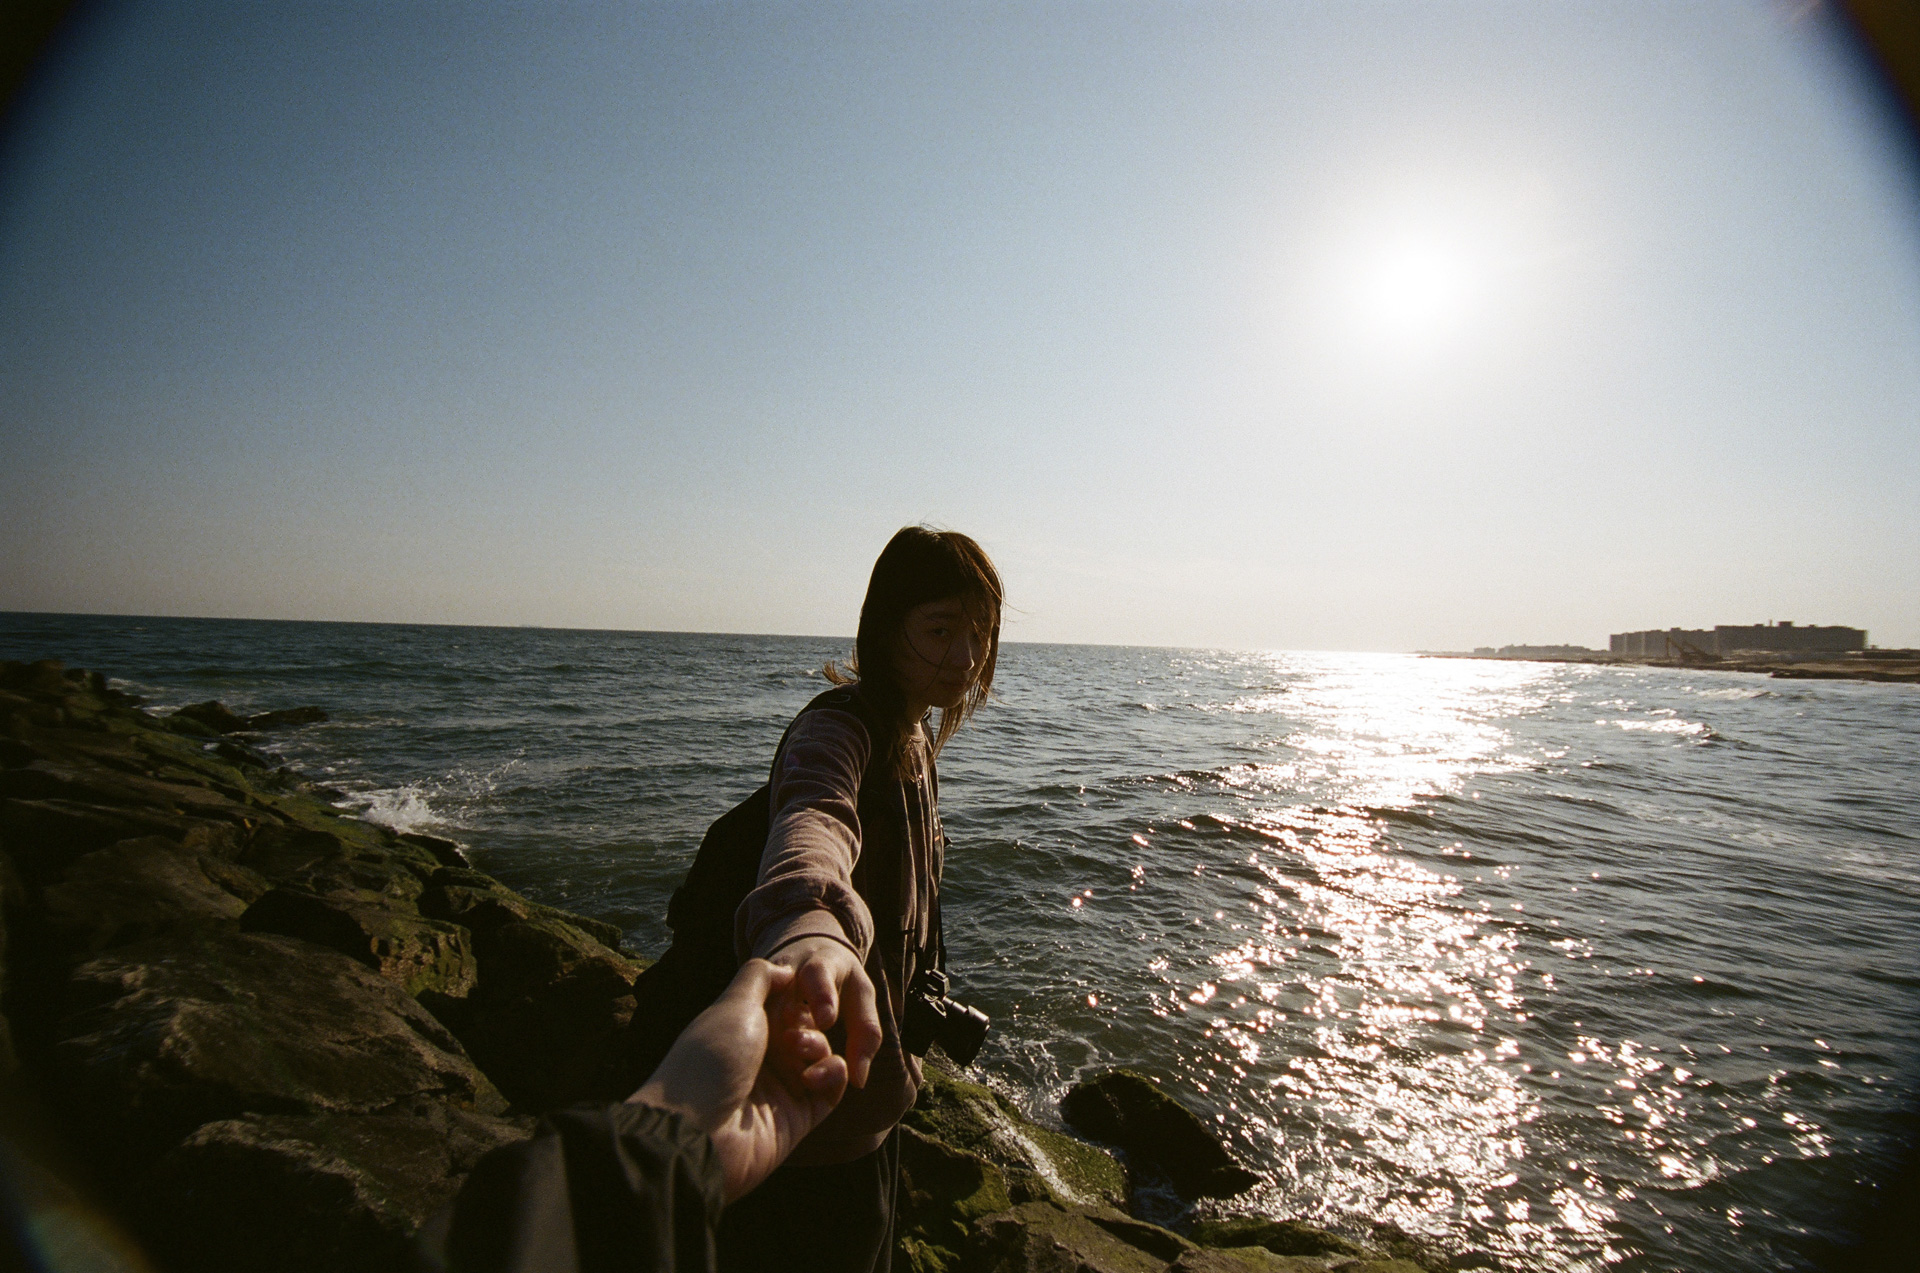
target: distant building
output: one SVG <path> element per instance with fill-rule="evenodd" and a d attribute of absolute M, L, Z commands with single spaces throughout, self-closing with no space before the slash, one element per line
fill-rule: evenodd
<path fill-rule="evenodd" d="M 1823 654 L 1865 650 L 1867 643 L 1867 631 L 1839 626 L 1798 626 L 1789 620 L 1771 624 L 1749 625 L 1717 625 L 1711 630 L 1668 629 L 1613 634 L 1610 638 L 1610 653 L 1628 657 L 1684 657 L 1690 652 L 1719 656 L 1743 652 L 1764 653 Z"/>
<path fill-rule="evenodd" d="M 1485 647 L 1477 649 L 1475 653 L 1513 658 L 1554 659 L 1599 657 L 1603 652 L 1582 646 L 1564 645 L 1509 645 L 1497 648 Z"/>

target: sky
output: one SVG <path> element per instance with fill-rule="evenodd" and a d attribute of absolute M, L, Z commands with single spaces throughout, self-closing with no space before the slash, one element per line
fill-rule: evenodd
<path fill-rule="evenodd" d="M 1878 646 L 1920 646 L 1920 189 L 1910 137 L 1819 3 L 1273 3 L 270 5 L 183 0 L 99 5 L 46 60 L 0 146 L 0 610 L 850 635 L 873 558 L 895 528 L 922 521 L 976 536 L 1006 575 L 1009 640 L 1341 650 L 1453 649 L 1534 641 L 1604 646 L 1610 631 L 1782 620 L 1864 626 Z"/>

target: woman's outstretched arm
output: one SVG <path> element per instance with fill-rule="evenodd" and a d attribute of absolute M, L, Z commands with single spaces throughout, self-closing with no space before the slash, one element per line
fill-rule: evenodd
<path fill-rule="evenodd" d="M 770 784 L 771 827 L 757 885 L 736 914 L 736 949 L 742 957 L 757 956 L 796 970 L 794 995 L 805 999 L 821 1029 L 841 1027 L 852 1086 L 863 1087 L 882 1039 L 874 988 L 863 967 L 873 943 L 873 919 L 851 879 L 863 845 L 858 810 L 860 784 L 872 750 L 866 727 L 854 714 L 829 708 L 805 712 L 792 728 Z"/>

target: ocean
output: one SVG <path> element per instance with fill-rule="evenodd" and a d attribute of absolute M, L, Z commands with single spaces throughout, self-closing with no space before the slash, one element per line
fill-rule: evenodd
<path fill-rule="evenodd" d="M 1041 1120 L 1076 1077 L 1115 1064 L 1148 1072 L 1212 1122 L 1265 1181 L 1235 1207 L 1361 1231 L 1374 1218 L 1525 1268 L 1647 1270 L 1809 1270 L 1844 1246 L 1866 1183 L 1889 1178 L 1914 1132 L 1920 1061 L 1920 689 L 1700 671 L 1284 652 L 1008 645 L 992 700 L 941 757 L 942 816 L 953 843 L 944 894 L 956 993 L 995 1020 L 977 1073 Z M 318 703 L 332 719 L 272 736 L 269 746 L 367 818 L 459 839 L 479 866 L 535 898 L 617 923 L 641 956 L 665 948 L 664 908 L 707 824 L 762 781 L 776 739 L 847 639 L 0 614 L 0 658 L 61 657 L 163 707 L 216 698 L 241 711 Z"/>

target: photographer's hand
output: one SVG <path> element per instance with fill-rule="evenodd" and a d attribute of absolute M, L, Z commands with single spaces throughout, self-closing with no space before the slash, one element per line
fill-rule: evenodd
<path fill-rule="evenodd" d="M 847 1086 L 847 1061 L 832 1054 L 825 1035 L 780 995 L 794 984 L 794 971 L 759 959 L 746 962 L 722 996 L 683 1031 L 652 1076 L 628 1100 L 680 1112 L 704 1130 L 712 1141 L 726 1176 L 726 1198 L 730 1203 L 760 1183 L 837 1104 Z"/>

